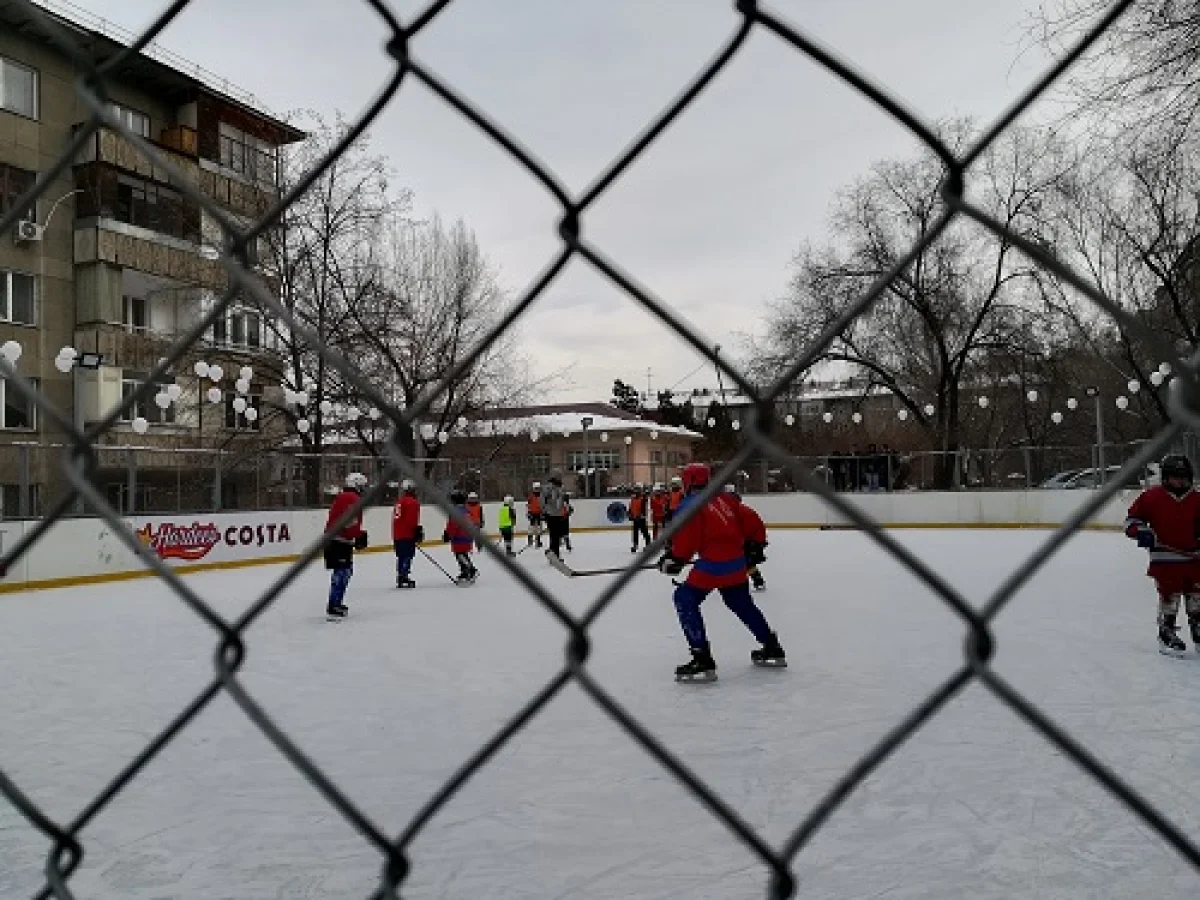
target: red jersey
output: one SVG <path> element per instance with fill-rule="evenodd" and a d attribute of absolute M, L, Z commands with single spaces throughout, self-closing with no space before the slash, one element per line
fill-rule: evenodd
<path fill-rule="evenodd" d="M 325 532 L 329 532 L 335 522 L 360 500 L 360 493 L 344 488 L 335 498 L 330 508 L 325 528 Z M 337 533 L 336 538 L 346 541 L 352 542 L 362 534 L 362 509 Z"/>
<path fill-rule="evenodd" d="M 447 518 L 446 533 L 449 537 L 452 551 L 456 553 L 469 553 L 473 546 L 473 538 L 468 534 L 467 530 L 452 518 Z M 456 506 L 454 510 L 469 518 L 467 507 L 463 506 Z"/>
<path fill-rule="evenodd" d="M 668 503 L 668 508 L 673 512 L 677 510 L 683 502 L 685 495 L 682 488 L 672 488 L 670 492 Z"/>
<path fill-rule="evenodd" d="M 666 494 L 660 492 L 651 496 L 650 505 L 653 520 L 660 523 L 664 521 L 669 507 L 669 499 Z"/>
<path fill-rule="evenodd" d="M 646 498 L 642 495 L 638 494 L 631 497 L 628 507 L 628 514 L 631 519 L 644 518 L 646 515 Z"/>
<path fill-rule="evenodd" d="M 476 527 L 482 529 L 484 524 L 483 513 L 483 507 L 478 501 L 468 501 L 466 504 L 466 511 L 469 517 Z"/>
<path fill-rule="evenodd" d="M 1133 539 L 1141 528 L 1148 528 L 1155 534 L 1155 543 L 1150 553 L 1149 575 L 1153 576 L 1184 563 L 1196 563 L 1196 559 L 1188 552 L 1196 552 L 1200 545 L 1197 535 L 1200 530 L 1200 494 L 1193 490 L 1177 497 L 1160 485 L 1148 489 L 1138 496 L 1129 509 L 1124 532 Z"/>
<path fill-rule="evenodd" d="M 395 504 L 393 512 L 392 531 L 393 540 L 415 540 L 415 531 L 420 521 L 420 504 L 415 496 L 405 493 L 398 498 Z"/>
<path fill-rule="evenodd" d="M 735 501 L 742 527 L 747 540 L 760 544 L 765 544 L 767 540 L 765 523 L 759 514 L 754 509 L 743 502 L 737 495 L 730 494 L 726 496 Z"/>
<path fill-rule="evenodd" d="M 705 590 L 735 585 L 746 582 L 748 578 L 744 553 L 744 544 L 748 537 L 741 504 L 724 495 L 717 495 L 698 512 L 694 514 L 674 536 L 671 543 L 671 555 L 682 560 L 697 558 L 686 580 L 688 584 Z M 680 508 L 691 504 L 690 498 Z"/>
<path fill-rule="evenodd" d="M 527 502 L 527 514 L 532 515 L 542 515 L 542 506 L 540 494 L 535 494 L 531 493 L 528 497 Z"/>

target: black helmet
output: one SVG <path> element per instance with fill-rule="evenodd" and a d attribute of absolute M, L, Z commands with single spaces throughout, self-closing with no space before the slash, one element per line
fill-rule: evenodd
<path fill-rule="evenodd" d="M 451 503 L 460 505 L 465 503 L 467 498 L 466 493 L 460 489 L 454 489 L 449 493 L 449 498 Z"/>
<path fill-rule="evenodd" d="M 1194 478 L 1193 468 L 1189 459 L 1181 454 L 1171 454 L 1164 457 L 1160 463 L 1162 481 L 1172 477 L 1182 478 L 1191 484 Z"/>

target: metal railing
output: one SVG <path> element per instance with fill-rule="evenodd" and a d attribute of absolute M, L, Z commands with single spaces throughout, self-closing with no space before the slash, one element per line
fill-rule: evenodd
<path fill-rule="evenodd" d="M 804 852 L 830 818 L 879 766 L 971 684 L 985 689 L 1072 761 L 1196 869 L 1200 891 L 1200 849 L 1180 828 L 996 671 L 994 624 L 1015 594 L 1119 488 L 1121 478 L 1087 494 L 1074 514 L 980 604 L 972 603 L 867 516 L 848 493 L 838 493 L 786 452 L 774 438 L 773 405 L 847 324 L 866 312 L 895 277 L 954 220 L 969 220 L 1004 236 L 1032 260 L 1099 306 L 1174 367 L 1173 424 L 1145 444 L 1126 464 L 1133 471 L 1155 458 L 1184 424 L 1197 421 L 1181 398 L 1197 396 L 1196 359 L 1180 360 L 1170 346 L 1042 247 L 1003 227 L 967 198 L 966 184 L 979 157 L 1131 6 L 1131 0 L 1116 3 L 965 151 L 953 152 L 922 119 L 814 38 L 753 0 L 736 2 L 728 41 L 669 105 L 579 194 L 574 194 L 537 157 L 414 55 L 426 27 L 454 3 L 440 0 L 410 21 L 401 22 L 381 0 L 364 0 L 392 34 L 385 48 L 394 65 L 386 85 L 325 159 L 263 218 L 246 230 L 183 178 L 171 179 L 221 225 L 235 253 L 259 236 L 386 108 L 403 82 L 418 81 L 487 137 L 543 187 L 560 208 L 559 248 L 514 305 L 438 387 L 401 412 L 347 361 L 315 339 L 232 255 L 222 256 L 231 286 L 211 312 L 174 343 L 138 395 L 131 395 L 106 418 L 82 432 L 6 360 L 0 363 L 9 388 L 38 404 L 44 420 L 67 436 L 59 461 L 65 490 L 45 505 L 45 516 L 2 555 L 0 566 L 8 568 L 80 501 L 161 578 L 164 585 L 214 631 L 213 678 L 178 715 L 69 819 L 52 815 L 0 769 L 0 792 L 51 844 L 39 897 L 72 898 L 72 878 L 85 854 L 94 821 L 219 694 L 231 699 L 282 755 L 378 854 L 381 864 L 374 898 L 397 898 L 410 873 L 412 841 L 453 796 L 570 684 L 579 689 L 769 870 L 768 897 L 791 897 L 803 875 Z M 476 751 L 398 834 L 389 834 L 312 761 L 252 695 L 241 673 L 253 651 L 254 625 L 304 567 L 320 555 L 324 539 L 315 542 L 235 619 L 227 619 L 135 538 L 94 479 L 105 455 L 96 442 L 135 401 L 149 399 L 152 383 L 187 352 L 238 292 L 251 292 L 385 414 L 401 436 L 430 408 L 442 391 L 533 306 L 573 259 L 596 270 L 702 355 L 758 406 L 743 430 L 744 442 L 701 496 L 710 498 L 753 457 L 766 458 L 856 526 L 929 588 L 963 622 L 964 656 L 936 689 L 910 710 L 844 773 L 778 844 L 769 842 L 596 680 L 588 664 L 595 622 L 662 545 L 657 542 L 632 558 L 629 569 L 612 580 L 583 612 L 576 612 L 489 544 L 484 548 L 562 627 L 566 652 L 562 668 Z M 838 321 L 766 389 L 758 389 L 668 304 L 652 294 L 587 236 L 582 225 L 587 213 L 741 52 L 751 34 L 780 40 L 848 85 L 922 141 L 943 162 L 943 212 L 889 274 L 846 307 Z M 99 126 L 120 127 L 106 112 L 97 89 L 124 61 L 118 57 L 97 69 L 70 35 L 44 16 L 37 28 L 72 58 L 80 73 L 80 99 L 93 116 L 33 189 L 37 195 L 69 166 L 78 145 Z M 386 469 L 362 502 L 376 503 L 392 476 L 408 474 L 444 509 L 450 507 L 421 467 L 404 457 L 399 437 L 389 443 Z M 137 40 L 147 47 L 189 3 L 175 0 Z M 127 133 L 127 138 L 169 173 L 172 162 L 142 139 Z M 695 502 L 666 531 L 667 538 L 703 505 Z M 0 232 L 7 232 L 19 213 L 0 216 Z M 28 208 L 27 195 L 13 209 Z"/>

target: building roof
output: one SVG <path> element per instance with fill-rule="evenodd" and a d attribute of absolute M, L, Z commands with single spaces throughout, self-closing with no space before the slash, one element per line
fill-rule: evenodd
<path fill-rule="evenodd" d="M 306 134 L 274 115 L 257 96 L 232 84 L 226 79 L 152 42 L 136 54 L 131 55 L 113 75 L 143 84 L 148 88 L 169 94 L 200 90 L 268 122 L 280 131 L 281 143 L 302 140 Z M 39 23 L 39 13 L 79 42 L 82 51 L 89 54 L 93 63 L 99 66 L 121 54 L 138 39 L 137 35 L 66 0 L 31 0 L 40 8 L 34 11 L 18 0 L 0 0 L 0 23 L 43 41 L 49 41 Z"/>
<path fill-rule="evenodd" d="M 592 420 L 587 432 L 591 435 L 598 435 L 603 432 L 653 432 L 696 440 L 703 439 L 703 434 L 687 428 L 662 424 L 605 403 L 577 403 L 519 407 L 488 411 L 469 421 L 466 431 L 468 436 L 479 437 L 528 433 L 535 431 L 545 435 L 577 435 L 583 432 L 582 418 L 589 416 Z"/>

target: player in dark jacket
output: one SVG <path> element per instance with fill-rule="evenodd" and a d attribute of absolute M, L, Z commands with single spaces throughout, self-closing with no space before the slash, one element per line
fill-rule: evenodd
<path fill-rule="evenodd" d="M 331 618 L 344 618 L 349 611 L 343 600 L 353 573 L 353 551 L 367 548 L 368 534 L 362 529 L 362 511 L 360 510 L 349 521 L 334 533 L 325 546 L 324 555 L 326 568 L 331 571 L 330 589 L 327 604 L 327 616 Z M 359 501 L 368 483 L 366 476 L 355 471 L 346 476 L 344 488 L 334 500 L 330 508 L 325 529 L 327 535 L 332 532 L 335 524 Z"/>
<path fill-rule="evenodd" d="M 746 507 L 724 494 L 718 494 L 691 515 L 672 539 L 670 546 L 659 562 L 659 569 L 667 574 L 678 575 L 689 561 L 695 560 L 686 580 L 675 589 L 674 601 L 681 626 L 692 654 L 692 660 L 676 668 L 676 679 L 683 681 L 710 681 L 716 679 L 716 664 L 712 656 L 700 607 L 703 600 L 714 589 L 719 591 L 727 607 L 744 623 L 763 647 L 751 652 L 751 660 L 757 666 L 786 667 L 786 658 L 775 634 L 750 594 L 745 555 L 746 542 L 757 532 Z M 698 494 L 707 486 L 710 476 L 708 465 L 692 462 L 683 469 L 682 478 L 686 498 L 677 509 L 679 516 L 690 509 Z"/>

